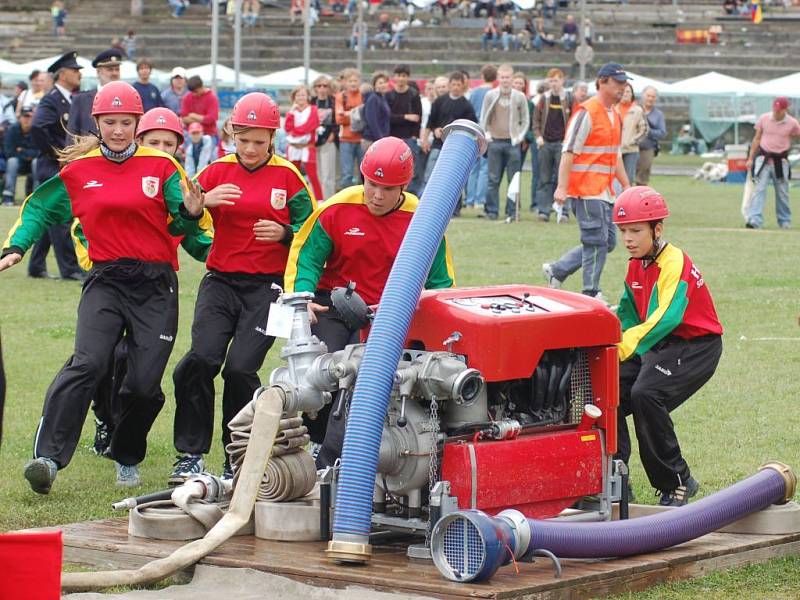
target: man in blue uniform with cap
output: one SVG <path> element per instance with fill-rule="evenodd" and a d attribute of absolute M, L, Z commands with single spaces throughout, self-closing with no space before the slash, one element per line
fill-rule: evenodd
<path fill-rule="evenodd" d="M 55 76 L 55 85 L 41 100 L 35 111 L 31 130 L 34 142 L 41 152 L 36 169 L 37 180 L 43 183 L 59 172 L 59 166 L 56 151 L 64 148 L 67 144 L 67 128 L 73 92 L 79 89 L 81 80 L 80 65 L 77 61 L 77 52 L 68 51 L 49 66 L 48 71 Z M 33 247 L 30 254 L 28 273 L 31 277 L 49 277 L 46 267 L 46 256 L 51 243 L 54 249 L 60 274 L 62 279 L 73 279 L 82 281 L 85 277 L 78 265 L 74 248 L 70 233 L 70 222 L 50 227 L 45 234 Z"/>
<path fill-rule="evenodd" d="M 98 90 L 111 81 L 116 81 L 120 79 L 120 67 L 123 59 L 121 50 L 111 48 L 99 53 L 92 62 L 92 66 L 96 69 L 98 84 L 97 88 L 83 92 L 74 97 L 69 115 L 69 131 L 73 136 L 99 133 L 96 124 L 91 114 L 91 109 L 94 98 Z"/>

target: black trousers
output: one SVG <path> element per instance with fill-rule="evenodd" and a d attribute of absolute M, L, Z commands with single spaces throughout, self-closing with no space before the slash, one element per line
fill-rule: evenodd
<path fill-rule="evenodd" d="M 318 413 L 314 420 L 304 414 L 303 421 L 308 429 L 312 441 L 322 444 L 317 459 L 317 467 L 322 468 L 333 465 L 341 455 L 343 445 L 346 423 L 345 415 L 346 409 L 337 419 L 331 414 L 335 403 L 324 406 Z M 359 343 L 359 332 L 350 330 L 333 307 L 328 293 L 318 292 L 315 299 L 316 303 L 329 307 L 328 312 L 317 314 L 318 322 L 312 326 L 312 333 L 327 345 L 329 352 L 334 352 L 342 349 L 349 344 Z"/>
<path fill-rule="evenodd" d="M 119 397 L 119 393 L 122 383 L 127 372 L 128 346 L 127 341 L 124 337 L 114 348 L 112 358 L 105 373 L 99 382 L 92 404 L 92 409 L 96 418 L 104 423 L 112 433 L 120 416 L 121 408 Z M 163 399 L 163 391 L 161 393 Z"/>
<path fill-rule="evenodd" d="M 136 465 L 144 459 L 147 446 L 147 435 L 164 402 L 160 387 L 161 379 L 174 344 L 178 320 L 178 283 L 172 265 L 123 260 L 110 263 L 96 264 L 85 281 L 79 306 L 74 353 L 56 376 L 46 394 L 43 415 L 35 438 L 34 457 L 51 457 L 62 469 L 70 462 L 78 442 L 86 414 L 99 382 L 107 370 L 115 347 L 124 334 L 128 345 L 127 373 L 120 386 L 119 395 L 120 410 L 110 449 L 111 457 L 124 465 Z"/>
<path fill-rule="evenodd" d="M 620 404 L 618 412 L 618 452 L 615 457 L 628 463 L 631 453 L 631 443 L 625 417 L 632 414 L 642 463 L 651 485 L 659 491 L 668 492 L 675 489 L 690 476 L 690 469 L 681 452 L 670 413 L 698 391 L 714 374 L 722 353 L 721 335 L 709 335 L 687 341 L 673 336 L 661 341 L 641 357 L 635 356 L 620 365 Z"/>
<path fill-rule="evenodd" d="M 47 254 L 52 244 L 60 274 L 62 278 L 82 272 L 78 265 L 75 250 L 70 231 L 70 224 L 62 224 L 49 227 L 45 233 L 34 245 L 29 253 L 28 274 L 34 276 L 39 275 L 47 271 L 46 260 Z M 37 180 L 42 183 L 59 172 L 57 163 L 45 157 L 41 157 L 37 162 Z"/>
<path fill-rule="evenodd" d="M 214 380 L 223 364 L 222 375 L 224 382 L 222 405 L 222 440 L 225 447 L 230 441 L 229 422 L 252 398 L 253 393 L 260 385 L 258 372 L 275 338 L 265 334 L 270 305 L 277 300 L 279 291 L 270 287 L 274 283 L 282 286 L 282 276 L 234 274 L 211 271 L 204 276 L 199 288 L 192 328 L 192 347 L 176 366 L 173 376 L 177 404 L 174 425 L 174 443 L 177 450 L 182 453 L 205 454 L 209 452 L 213 436 L 215 395 Z"/>

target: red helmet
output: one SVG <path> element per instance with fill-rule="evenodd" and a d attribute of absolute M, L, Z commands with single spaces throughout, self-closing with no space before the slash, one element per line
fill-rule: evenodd
<path fill-rule="evenodd" d="M 635 186 L 623 191 L 618 197 L 613 208 L 613 223 L 622 224 L 657 221 L 669 217 L 669 211 L 662 195 L 649 186 Z"/>
<path fill-rule="evenodd" d="M 245 95 L 237 101 L 232 111 L 230 118 L 231 125 L 250 128 L 255 128 L 278 129 L 280 126 L 280 112 L 278 107 L 272 99 L 266 94 L 259 92 L 252 92 Z"/>
<path fill-rule="evenodd" d="M 363 176 L 374 183 L 390 187 L 407 185 L 413 177 L 414 165 L 414 159 L 410 148 L 402 139 L 390 136 L 379 140 L 373 143 L 366 152 L 362 161 L 360 169 Z"/>
<path fill-rule="evenodd" d="M 136 136 L 138 137 L 150 131 L 157 130 L 164 130 L 174 132 L 178 137 L 178 145 L 182 144 L 184 140 L 183 128 L 180 119 L 172 110 L 161 107 L 157 107 L 146 112 L 140 120 L 136 132 Z"/>
<path fill-rule="evenodd" d="M 114 81 L 105 85 L 96 94 L 93 101 L 92 110 L 92 116 L 96 116 L 104 114 L 127 114 L 142 115 L 144 111 L 141 98 L 138 92 L 128 83 L 121 81 Z"/>

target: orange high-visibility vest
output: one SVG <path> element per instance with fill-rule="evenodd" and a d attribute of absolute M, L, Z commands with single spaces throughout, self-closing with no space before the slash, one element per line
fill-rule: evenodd
<path fill-rule="evenodd" d="M 615 107 L 615 121 L 612 127 L 605 107 L 596 96 L 578 105 L 571 118 L 575 119 L 582 109 L 587 111 L 591 120 L 592 128 L 580 153 L 574 155 L 572 167 L 570 171 L 567 192 L 570 197 L 585 197 L 600 196 L 606 190 L 611 188 L 615 174 L 621 141 L 621 118 Z"/>

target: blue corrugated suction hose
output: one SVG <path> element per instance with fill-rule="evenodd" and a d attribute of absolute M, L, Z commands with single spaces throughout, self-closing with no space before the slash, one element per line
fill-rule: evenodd
<path fill-rule="evenodd" d="M 561 558 L 600 558 L 628 556 L 653 552 L 680 544 L 717 530 L 752 513 L 776 503 L 785 503 L 794 496 L 797 478 L 788 466 L 773 461 L 763 466 L 759 472 L 742 481 L 691 504 L 645 517 L 626 520 L 593 523 L 527 519 L 517 511 L 505 511 L 496 517 L 491 517 L 480 511 L 459 511 L 443 517 L 434 527 L 431 540 L 434 562 L 445 577 L 454 581 L 475 582 L 489 579 L 500 566 L 511 561 L 511 552 L 518 560 L 538 549 L 547 550 Z M 498 544 L 497 539 L 513 541 L 509 544 Z"/>
<path fill-rule="evenodd" d="M 485 150 L 484 133 L 474 122 L 459 120 L 446 127 L 443 147 L 406 234 L 383 291 L 378 312 L 371 329 L 357 378 L 344 439 L 341 467 L 337 489 L 332 540 L 328 547 L 328 555 L 336 561 L 360 563 L 368 561 L 372 551 L 368 544 L 371 525 L 372 501 L 382 433 L 395 372 L 411 320 L 435 255 L 470 172 L 480 152 Z"/>

